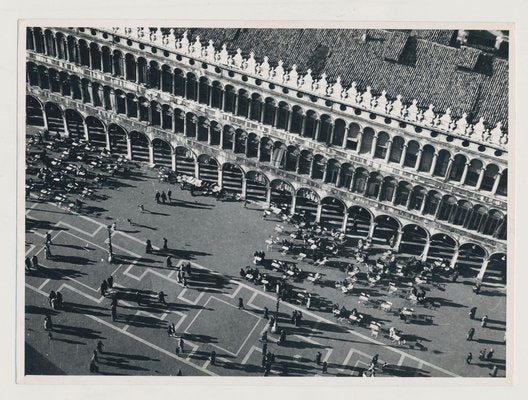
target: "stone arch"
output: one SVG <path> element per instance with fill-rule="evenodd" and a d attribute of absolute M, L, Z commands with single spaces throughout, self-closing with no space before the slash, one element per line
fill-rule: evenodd
<path fill-rule="evenodd" d="M 456 154 L 453 159 L 451 170 L 449 174 L 449 180 L 459 182 L 462 178 L 466 165 L 467 161 L 467 157 L 462 154 Z"/>
<path fill-rule="evenodd" d="M 379 196 L 380 201 L 383 201 L 391 203 L 394 201 L 397 187 L 398 183 L 395 178 L 391 177 L 385 177 L 381 185 L 380 194 L 380 198 Z"/>
<path fill-rule="evenodd" d="M 271 159 L 270 161 L 272 165 L 278 168 L 284 168 L 287 149 L 286 145 L 284 144 L 280 141 L 275 141 L 273 145 L 273 147 L 271 155 Z"/>
<path fill-rule="evenodd" d="M 315 222 L 317 213 L 317 209 L 320 202 L 320 198 L 318 194 L 313 190 L 308 188 L 300 187 L 296 193 L 295 212 L 304 215 L 306 221 Z"/>
<path fill-rule="evenodd" d="M 197 130 L 198 117 L 193 113 L 189 112 L 187 112 L 185 118 L 185 136 L 187 137 L 196 138 Z"/>
<path fill-rule="evenodd" d="M 343 225 L 344 216 L 346 212 L 346 206 L 344 202 L 340 199 L 336 197 L 332 196 L 327 196 L 321 200 L 321 216 L 320 220 L 321 224 L 336 229 L 341 229 Z"/>
<path fill-rule="evenodd" d="M 129 136 L 131 143 L 132 156 L 132 160 L 143 162 L 150 162 L 149 149 L 149 145 L 150 141 L 147 135 L 141 132 L 135 131 L 130 131 Z"/>
<path fill-rule="evenodd" d="M 424 147 L 423 145 L 421 157 L 418 167 L 418 171 L 423 172 L 428 172 L 431 170 L 435 152 L 435 148 L 431 145 L 427 144 Z"/>
<path fill-rule="evenodd" d="M 396 206 L 407 207 L 408 202 L 410 198 L 410 194 L 412 189 L 412 185 L 408 182 L 404 181 L 398 182 L 398 186 L 396 190 L 396 195 L 394 203 Z"/>
<path fill-rule="evenodd" d="M 480 271 L 483 261 L 488 255 L 486 250 L 481 246 L 477 244 L 473 243 L 463 243 L 459 248 L 459 252 L 456 263 L 458 271 L 462 277 L 467 278 L 476 278 Z"/>
<path fill-rule="evenodd" d="M 107 46 L 101 46 L 101 62 L 102 72 L 105 73 L 112 73 L 112 56 L 110 48 Z M 126 59 L 125 61 L 125 69 L 126 67 Z"/>
<path fill-rule="evenodd" d="M 258 171 L 252 170 L 245 173 L 246 183 L 246 199 L 254 201 L 258 201 L 263 202 L 267 201 L 267 196 L 269 185 L 269 180 L 266 175 Z"/>
<path fill-rule="evenodd" d="M 450 152 L 444 149 L 441 149 L 438 153 L 438 155 L 434 166 L 433 167 L 433 175 L 436 176 L 440 177 L 444 177 L 446 176 L 451 156 Z"/>
<path fill-rule="evenodd" d="M 400 245 L 400 254 L 404 254 L 409 256 L 416 257 L 423 254 L 424 249 L 429 237 L 427 230 L 421 226 L 416 224 L 409 224 L 404 226 L 402 230 L 402 237 Z"/>
<path fill-rule="evenodd" d="M 249 114 L 250 104 L 251 102 L 249 92 L 246 90 L 242 88 L 238 90 L 237 95 L 237 102 L 236 115 L 241 116 L 245 118 L 248 118 Z"/>
<path fill-rule="evenodd" d="M 44 115 L 42 103 L 36 98 L 30 95 L 26 95 L 26 124 L 34 126 L 44 126 Z"/>
<path fill-rule="evenodd" d="M 427 190 L 423 187 L 419 185 L 416 186 L 411 190 L 409 205 L 408 208 L 410 210 L 415 210 L 420 211 L 424 205 L 425 200 L 427 195 Z"/>
<path fill-rule="evenodd" d="M 471 215 L 471 211 L 473 206 L 469 201 L 463 200 L 459 200 L 457 204 L 456 210 L 452 214 L 450 222 L 455 225 L 465 226 Z"/>
<path fill-rule="evenodd" d="M 298 147 L 293 145 L 291 145 L 286 148 L 286 150 L 284 168 L 285 170 L 290 171 L 296 172 L 297 170 L 297 166 L 300 155 L 300 151 Z"/>
<path fill-rule="evenodd" d="M 343 119 L 338 118 L 334 122 L 332 145 L 340 147 L 343 147 L 344 144 L 346 139 L 345 134 L 346 136 L 346 123 Z"/>
<path fill-rule="evenodd" d="M 371 212 L 367 209 L 360 206 L 354 205 L 348 208 L 348 217 L 346 231 L 347 235 L 353 237 L 367 237 L 369 232 L 370 226 L 373 222 L 374 217 Z"/>
<path fill-rule="evenodd" d="M 315 140 L 318 127 L 319 121 L 317 112 L 313 110 L 308 110 L 304 118 L 304 124 L 303 137 L 304 137 L 310 138 Z"/>
<path fill-rule="evenodd" d="M 401 228 L 401 224 L 396 218 L 386 215 L 379 215 L 374 218 L 375 227 L 373 234 L 373 240 L 380 242 L 383 244 L 388 244 L 392 238 L 397 236 L 398 232 Z"/>
<path fill-rule="evenodd" d="M 279 129 L 288 130 L 289 128 L 290 116 L 290 112 L 291 108 L 289 104 L 281 100 L 278 104 L 277 111 L 276 109 L 277 117 L 277 122 L 276 127 Z"/>
<path fill-rule="evenodd" d="M 345 189 L 350 189 L 351 187 L 354 175 L 354 170 L 353 166 L 349 163 L 344 163 L 341 165 L 340 172 L 337 186 L 340 187 L 347 188 Z"/>
<path fill-rule="evenodd" d="M 432 190 L 427 193 L 425 200 L 425 204 L 423 212 L 424 215 L 430 215 L 435 216 L 438 210 L 438 208 L 442 200 L 442 196 L 438 191 Z"/>
<path fill-rule="evenodd" d="M 373 129 L 369 127 L 367 127 L 363 129 L 361 141 L 361 146 L 359 150 L 359 154 L 371 154 L 374 139 L 375 133 Z"/>
<path fill-rule="evenodd" d="M 482 168 L 483 170 L 484 165 L 482 161 L 478 159 L 472 159 L 469 163 L 465 180 L 462 184 L 469 186 L 476 187 L 479 180 L 480 175 Z"/>
<path fill-rule="evenodd" d="M 337 160 L 332 158 L 328 160 L 326 168 L 325 179 L 325 183 L 333 184 L 337 184 L 339 178 L 341 165 L 340 164 Z"/>
<path fill-rule="evenodd" d="M 235 133 L 234 142 L 234 152 L 240 154 L 245 154 L 246 152 L 246 144 L 248 136 L 247 132 L 241 129 L 236 129 Z"/>
<path fill-rule="evenodd" d="M 64 134 L 65 132 L 63 117 L 63 113 L 61 107 L 56 104 L 51 102 L 47 102 L 44 107 L 46 120 L 47 122 L 48 131 L 53 134 L 54 133 Z"/>
<path fill-rule="evenodd" d="M 394 163 L 398 164 L 402 161 L 401 160 L 403 154 L 403 150 L 405 145 L 405 141 L 402 137 L 398 136 L 397 136 L 393 138 L 389 157 L 389 163 Z"/>
<path fill-rule="evenodd" d="M 224 91 L 225 91 L 224 96 L 224 110 L 225 112 L 229 112 L 235 114 L 237 113 L 236 102 L 237 97 L 237 93 L 235 89 L 232 85 L 226 85 Z"/>
<path fill-rule="evenodd" d="M 317 140 L 326 144 L 330 145 L 332 141 L 332 137 L 333 123 L 332 118 L 326 114 L 322 114 L 319 119 L 319 125 L 318 132 L 316 132 Z"/>
<path fill-rule="evenodd" d="M 203 142 L 207 142 L 209 139 L 209 133 L 211 122 L 208 118 L 203 116 L 199 116 L 198 118 L 197 133 L 197 140 Z"/>
<path fill-rule="evenodd" d="M 378 198 L 382 183 L 383 179 L 383 176 L 377 172 L 371 172 L 368 179 L 367 184 L 367 189 L 365 193 L 366 197 L 377 199 Z"/>
<path fill-rule="evenodd" d="M 275 179 L 270 182 L 270 186 L 271 192 L 270 199 L 271 203 L 279 207 L 288 212 L 291 212 L 291 205 L 295 194 L 295 190 L 293 186 L 288 182 L 280 179 Z"/>
<path fill-rule="evenodd" d="M 389 150 L 390 141 L 390 137 L 388 133 L 382 131 L 377 133 L 376 148 L 375 146 L 374 153 L 374 158 L 381 159 L 385 159 Z"/>
<path fill-rule="evenodd" d="M 133 54 L 127 53 L 125 56 L 125 73 L 126 79 L 133 82 L 137 81 L 137 67 L 135 58 Z"/>
<path fill-rule="evenodd" d="M 488 164 L 485 169 L 484 171 L 484 175 L 480 186 L 478 189 L 483 191 L 490 192 L 492 191 L 493 187 L 498 176 L 499 171 L 499 167 L 495 164 Z"/>
<path fill-rule="evenodd" d="M 470 230 L 475 231 L 480 231 L 481 227 L 485 225 L 486 217 L 488 211 L 485 206 L 479 205 L 475 205 L 471 211 L 471 215 L 465 227 Z"/>
<path fill-rule="evenodd" d="M 254 93 L 251 95 L 250 102 L 251 106 L 249 115 L 249 119 L 259 122 L 263 121 L 262 120 L 263 108 L 263 100 L 262 96 L 258 93 Z"/>
<path fill-rule="evenodd" d="M 180 69 L 179 68 L 175 68 L 173 73 L 174 79 L 174 94 L 177 96 L 181 97 L 185 97 L 186 93 L 186 80 L 184 72 Z"/>
<path fill-rule="evenodd" d="M 507 255 L 501 252 L 499 253 L 495 253 L 490 256 L 487 268 L 485 273 L 483 277 L 484 282 L 497 284 L 504 285 L 507 283 Z"/>
<path fill-rule="evenodd" d="M 221 141 L 222 129 L 221 125 L 216 121 L 211 121 L 210 127 L 209 130 L 209 136 L 210 136 L 209 140 L 211 145 L 220 145 Z"/>
<path fill-rule="evenodd" d="M 195 74 L 189 71 L 186 75 L 186 98 L 190 100 L 197 101 L 198 97 L 198 82 L 197 78 Z"/>
<path fill-rule="evenodd" d="M 195 156 L 191 149 L 184 146 L 178 146 L 175 148 L 176 168 L 176 172 L 180 174 L 191 176 L 195 176 Z"/>
<path fill-rule="evenodd" d="M 90 52 L 91 65 L 91 69 L 99 70 L 102 71 L 101 52 L 97 43 L 93 42 L 91 42 L 89 46 Z"/>
<path fill-rule="evenodd" d="M 211 89 L 210 82 L 208 78 L 204 76 L 203 76 L 199 78 L 198 87 L 199 87 L 198 94 L 198 101 L 199 103 L 209 105 L 211 96 Z"/>
<path fill-rule="evenodd" d="M 438 233 L 431 236 L 430 245 L 427 257 L 427 260 L 436 260 L 440 259 L 448 262 L 452 259 L 455 249 L 457 245 L 457 241 L 449 235 L 440 233 Z"/>
<path fill-rule="evenodd" d="M 65 116 L 66 122 L 70 136 L 79 139 L 85 139 L 84 122 L 84 118 L 80 113 L 75 110 L 69 109 L 65 109 Z"/>
<path fill-rule="evenodd" d="M 252 132 L 248 134 L 247 141 L 247 147 L 246 156 L 250 158 L 255 158 L 258 156 L 259 148 L 260 145 L 259 138 L 255 133 Z"/>
<path fill-rule="evenodd" d="M 292 106 L 291 117 L 290 127 L 289 131 L 297 134 L 302 135 L 304 122 L 304 112 L 302 108 L 296 105 Z"/>
<path fill-rule="evenodd" d="M 156 138 L 152 140 L 154 164 L 160 165 L 168 168 L 172 168 L 172 151 L 173 153 L 172 146 L 168 142 L 160 138 Z"/>
<path fill-rule="evenodd" d="M 221 82 L 215 80 L 215 81 L 212 82 L 211 89 L 211 107 L 214 108 L 219 109 L 221 110 L 223 106 L 223 86 Z"/>
<path fill-rule="evenodd" d="M 481 227 L 481 232 L 485 235 L 496 237 L 498 236 L 497 233 L 501 230 L 502 226 L 506 221 L 505 215 L 501 211 L 494 209 L 490 209 L 487 214 L 486 218 L 486 222 L 482 228 Z"/>
<path fill-rule="evenodd" d="M 123 156 L 127 156 L 128 152 L 127 135 L 127 131 L 119 125 L 114 123 L 110 123 L 108 127 L 108 131 L 110 144 L 110 151 L 115 154 L 118 154 Z"/>
<path fill-rule="evenodd" d="M 403 165 L 404 167 L 415 168 L 417 162 L 420 149 L 420 145 L 417 141 L 413 140 L 412 140 L 407 143 L 407 147 L 405 153 L 405 157 Z"/>
<path fill-rule="evenodd" d="M 86 123 L 88 134 L 88 141 L 96 147 L 101 148 L 106 148 L 107 142 L 106 126 L 101 120 L 97 118 L 89 115 L 86 119 Z"/>
<path fill-rule="evenodd" d="M 456 198 L 450 195 L 444 195 L 440 204 L 439 209 L 437 213 L 437 219 L 441 221 L 450 221 L 452 215 L 455 211 L 457 206 L 457 202 Z"/>
<path fill-rule="evenodd" d="M 327 159 L 324 155 L 318 154 L 317 153 L 314 157 L 312 165 L 312 171 L 311 178 L 314 179 L 321 180 L 323 179 L 325 174 L 325 170 L 327 166 Z"/>
<path fill-rule="evenodd" d="M 264 162 L 271 162 L 271 158 L 274 144 L 273 139 L 265 136 L 261 138 L 260 143 L 260 157 L 259 161 Z"/>
<path fill-rule="evenodd" d="M 276 100 L 270 97 L 266 97 L 264 102 L 263 119 L 263 123 L 266 125 L 274 126 L 277 115 L 277 104 Z"/>
<path fill-rule="evenodd" d="M 311 151 L 307 150 L 301 150 L 300 152 L 298 168 L 297 172 L 301 175 L 310 175 L 311 171 L 311 168 L 313 160 L 313 155 Z"/>
<path fill-rule="evenodd" d="M 233 193 L 242 194 L 243 179 L 244 173 L 242 169 L 239 165 L 230 163 L 224 163 L 222 166 L 222 187 L 227 191 Z"/>
<path fill-rule="evenodd" d="M 199 166 L 199 179 L 207 182 L 218 183 L 218 175 L 219 165 L 218 161 L 214 158 L 206 154 L 203 154 L 198 157 L 197 161 Z"/>
<path fill-rule="evenodd" d="M 367 185 L 367 182 L 369 175 L 368 171 L 361 167 L 355 169 L 354 176 L 351 191 L 357 193 L 364 193 L 366 189 Z"/>
<path fill-rule="evenodd" d="M 360 125 L 356 123 L 350 123 L 348 131 L 348 134 L 346 138 L 346 146 L 345 144 L 346 149 L 351 149 L 349 150 L 357 151 L 358 150 L 359 138 L 361 133 L 361 129 L 362 129 Z"/>
<path fill-rule="evenodd" d="M 235 135 L 235 128 L 230 125 L 226 125 L 223 127 L 222 134 L 222 149 L 229 150 L 233 150 Z"/>

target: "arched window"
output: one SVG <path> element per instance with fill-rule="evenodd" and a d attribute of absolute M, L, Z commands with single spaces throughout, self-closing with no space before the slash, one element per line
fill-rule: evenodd
<path fill-rule="evenodd" d="M 359 135 L 361 130 L 361 128 L 358 124 L 354 123 L 350 123 L 349 128 L 348 135 L 346 139 L 347 143 L 346 144 L 346 149 L 355 150 L 359 149 L 358 148 Z"/>
<path fill-rule="evenodd" d="M 380 201 L 392 202 L 393 201 L 397 185 L 397 181 L 393 178 L 389 177 L 386 177 L 383 181 L 381 189 L 381 192 Z"/>
<path fill-rule="evenodd" d="M 319 154 L 314 155 L 314 160 L 312 168 L 312 179 L 323 179 L 324 175 L 324 173 L 327 163 L 327 159 L 323 156 Z"/>
<path fill-rule="evenodd" d="M 219 109 L 222 109 L 223 103 L 222 105 L 223 96 L 222 85 L 221 83 L 217 81 L 213 81 L 212 85 L 211 94 L 211 107 Z"/>
<path fill-rule="evenodd" d="M 422 205 L 425 200 L 426 195 L 426 191 L 423 187 L 419 186 L 415 186 L 412 190 L 410 197 L 409 207 L 409 210 L 421 210 Z"/>
<path fill-rule="evenodd" d="M 332 143 L 330 144 L 337 146 L 342 147 L 345 139 L 346 127 L 346 123 L 341 119 L 336 119 L 334 123 L 333 136 Z"/>
<path fill-rule="evenodd" d="M 238 94 L 238 103 L 237 114 L 238 116 L 242 116 L 246 118 L 248 117 L 249 107 L 250 102 L 249 97 L 249 95 L 247 91 L 243 89 L 239 89 Z"/>
<path fill-rule="evenodd" d="M 236 95 L 234 87 L 230 85 L 226 85 L 225 88 L 225 98 L 224 111 L 233 113 L 233 115 L 236 111 L 235 105 L 236 103 L 236 99 L 237 95 Z"/>
<path fill-rule="evenodd" d="M 416 165 L 417 160 L 420 147 L 419 143 L 413 140 L 412 140 L 407 143 L 407 148 L 405 156 L 405 158 L 403 166 L 405 167 L 414 168 Z"/>
<path fill-rule="evenodd" d="M 302 150 L 300 154 L 298 170 L 298 174 L 305 175 L 309 175 L 311 171 L 311 167 L 313 158 L 313 156 L 311 152 L 307 150 Z"/>
<path fill-rule="evenodd" d="M 482 161 L 481 161 L 477 159 L 472 159 L 469 165 L 464 184 L 468 186 L 473 186 L 473 187 L 477 185 L 483 165 Z"/>
<path fill-rule="evenodd" d="M 338 187 L 342 187 L 348 189 L 350 188 L 352 183 L 354 172 L 352 165 L 348 163 L 344 163 L 341 167 Z"/>
<path fill-rule="evenodd" d="M 293 106 L 292 111 L 290 132 L 299 134 L 303 133 L 302 132 L 304 117 L 303 109 L 298 106 Z"/>
<path fill-rule="evenodd" d="M 182 70 L 178 69 L 174 69 L 174 93 L 176 96 L 185 97 L 186 85 L 186 81 L 185 76 Z"/>
<path fill-rule="evenodd" d="M 497 178 L 499 170 L 498 166 L 494 164 L 488 164 L 486 167 L 481 185 L 479 189 L 483 191 L 491 192 L 493 188 L 495 181 Z"/>
<path fill-rule="evenodd" d="M 197 101 L 197 96 L 198 84 L 196 76 L 192 73 L 188 72 L 186 76 L 186 98 L 195 101 Z"/>
<path fill-rule="evenodd" d="M 314 139 L 318 128 L 318 121 L 316 112 L 312 110 L 308 110 L 306 114 L 305 121 L 305 125 L 303 135 L 304 137 L 308 137 Z"/>
<path fill-rule="evenodd" d="M 374 172 L 369 175 L 367 186 L 367 189 L 366 196 L 370 198 L 377 198 L 379 194 L 381 187 L 383 177 L 378 173 Z"/>
<path fill-rule="evenodd" d="M 464 170 L 465 169 L 467 160 L 465 156 L 460 154 L 456 154 L 454 158 L 452 165 L 451 170 L 449 177 L 450 182 L 451 181 L 455 181 L 459 182 L 461 180 Z"/>
<path fill-rule="evenodd" d="M 374 156 L 374 158 L 385 159 L 386 156 L 388 151 L 389 141 L 389 135 L 385 132 L 378 132 L 378 137 L 376 142 L 376 146 Z"/>
<path fill-rule="evenodd" d="M 361 147 L 359 153 L 360 154 L 367 154 L 371 153 L 373 141 L 374 139 L 374 133 L 373 129 L 367 127 L 363 130 L 361 142 Z"/>
<path fill-rule="evenodd" d="M 445 177 L 448 169 L 449 163 L 451 156 L 450 152 L 448 152 L 448 151 L 443 149 L 438 152 L 438 154 L 434 168 L 433 174 L 434 176 Z"/>
<path fill-rule="evenodd" d="M 428 172 L 431 170 L 432 164 L 433 159 L 435 151 L 434 147 L 428 144 L 423 147 L 422 152 L 421 158 L 418 170 L 422 172 Z"/>
<path fill-rule="evenodd" d="M 320 118 L 320 124 L 318 141 L 324 143 L 331 144 L 331 138 L 333 125 L 330 116 L 323 114 Z"/>
<path fill-rule="evenodd" d="M 401 136 L 397 136 L 393 138 L 390 155 L 389 158 L 389 163 L 400 163 L 403 151 L 404 145 L 404 140 Z"/>
<path fill-rule="evenodd" d="M 395 201 L 395 205 L 406 207 L 408 202 L 412 187 L 408 182 L 403 181 L 398 184 Z"/>
<path fill-rule="evenodd" d="M 251 110 L 250 119 L 256 121 L 260 122 L 262 119 L 263 106 L 263 102 L 262 98 L 259 94 L 255 93 L 251 95 Z"/>
<path fill-rule="evenodd" d="M 277 118 L 277 128 L 286 130 L 288 129 L 289 119 L 290 109 L 288 104 L 282 101 L 279 104 L 277 112 L 278 113 Z"/>
<path fill-rule="evenodd" d="M 339 176 L 340 166 L 339 162 L 338 161 L 334 159 L 330 159 L 327 164 L 326 175 L 325 183 L 336 184 Z"/>
<path fill-rule="evenodd" d="M 354 179 L 352 187 L 352 192 L 359 193 L 364 193 L 365 191 L 368 177 L 368 173 L 365 169 L 361 168 L 357 168 L 354 174 Z"/>
<path fill-rule="evenodd" d="M 264 114 L 263 122 L 264 124 L 273 126 L 275 124 L 276 110 L 276 104 L 275 100 L 269 97 L 265 99 Z"/>
<path fill-rule="evenodd" d="M 423 213 L 425 215 L 432 215 L 432 216 L 436 215 L 437 210 L 439 205 L 442 198 L 441 194 L 436 191 L 433 190 L 428 192 L 425 201 L 425 207 Z"/>
<path fill-rule="evenodd" d="M 457 206 L 457 202 L 455 198 L 453 196 L 445 195 L 442 200 L 440 204 L 440 207 L 437 218 L 441 221 L 449 221 L 452 213 L 456 210 Z"/>
<path fill-rule="evenodd" d="M 210 100 L 210 94 L 211 88 L 209 84 L 209 80 L 205 77 L 201 77 L 199 81 L 199 97 L 198 99 L 199 103 L 208 105 Z"/>

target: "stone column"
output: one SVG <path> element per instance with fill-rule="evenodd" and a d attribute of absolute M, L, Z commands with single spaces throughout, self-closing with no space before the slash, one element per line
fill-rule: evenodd
<path fill-rule="evenodd" d="M 424 263 L 427 259 L 428 254 L 430 247 L 430 238 L 428 238 L 425 245 L 423 252 L 421 256 L 421 259 Z"/>
<path fill-rule="evenodd" d="M 485 173 L 485 168 L 481 168 L 480 171 L 478 180 L 476 185 L 476 189 L 479 190 L 483 180 Z"/>
<path fill-rule="evenodd" d="M 316 218 L 315 222 L 318 223 L 320 222 L 322 211 L 322 204 L 320 203 L 319 202 L 316 213 Z"/>
<path fill-rule="evenodd" d="M 324 182 L 326 182 L 327 175 L 328 169 L 328 164 L 327 162 L 324 166 L 324 168 L 322 180 Z"/>
<path fill-rule="evenodd" d="M 376 133 L 373 138 L 372 145 L 370 153 L 371 157 L 374 158 L 375 152 L 377 146 L 378 136 Z"/>
<path fill-rule="evenodd" d="M 454 160 L 454 158 L 450 158 L 448 164 L 446 171 L 446 175 L 445 176 L 444 181 L 448 181 L 451 171 Z"/>
<path fill-rule="evenodd" d="M 423 215 L 424 213 L 425 208 L 427 199 L 427 195 L 426 194 L 423 198 L 422 203 L 420 209 L 420 214 Z"/>
<path fill-rule="evenodd" d="M 195 167 L 195 176 L 198 180 L 199 179 L 200 173 L 200 168 L 199 163 L 197 158 L 195 161 L 194 167 Z"/>
<path fill-rule="evenodd" d="M 479 272 L 477 276 L 477 279 L 482 281 L 487 269 L 487 267 L 489 263 L 489 257 L 484 258 L 484 259 Z"/>
<path fill-rule="evenodd" d="M 437 160 L 438 156 L 438 153 L 435 152 L 433 156 L 433 157 L 430 169 L 428 172 L 429 175 L 432 176 L 433 176 L 436 165 Z"/>
<path fill-rule="evenodd" d="M 247 179 L 244 175 L 243 177 L 242 182 L 242 191 L 241 195 L 245 200 L 247 193 Z"/>
<path fill-rule="evenodd" d="M 504 171 L 501 171 L 496 175 L 495 180 L 492 189 L 492 194 L 496 195 L 497 193 L 498 187 Z"/>
<path fill-rule="evenodd" d="M 117 112 L 117 104 L 115 95 L 115 91 L 112 87 L 109 94 L 111 106 L 112 112 L 113 110 L 116 114 Z"/>
<path fill-rule="evenodd" d="M 292 201 L 290 207 L 290 213 L 292 216 L 295 212 L 296 202 L 296 198 L 295 191 L 292 195 Z"/>
<path fill-rule="evenodd" d="M 407 144 L 404 144 L 402 151 L 401 158 L 399 163 L 400 167 L 403 167 L 404 165 L 405 160 L 407 152 L 407 148 L 408 148 Z"/>
<path fill-rule="evenodd" d="M 392 140 L 388 140 L 387 145 L 387 152 L 384 158 L 384 162 L 387 163 L 389 162 L 389 160 L 392 148 Z"/>
<path fill-rule="evenodd" d="M 450 262 L 450 267 L 453 268 L 454 268 L 457 262 L 459 254 L 459 246 L 455 246 L 454 251 L 454 252 L 453 256 Z"/>
<path fill-rule="evenodd" d="M 85 121 L 83 121 L 83 125 L 85 137 L 86 140 L 89 141 L 89 135 L 88 126 Z"/>
<path fill-rule="evenodd" d="M 400 249 L 400 247 L 403 235 L 403 230 L 399 229 L 401 230 L 398 230 L 394 246 L 394 251 L 398 252 Z"/>
<path fill-rule="evenodd" d="M 359 131 L 358 133 L 358 137 L 356 153 L 358 153 L 359 154 L 361 147 L 363 136 L 363 131 Z"/>
<path fill-rule="evenodd" d="M 341 227 L 341 231 L 344 233 L 346 233 L 346 229 L 348 221 L 348 214 L 347 210 L 345 210 L 343 218 L 342 226 Z"/>
<path fill-rule="evenodd" d="M 151 141 L 149 144 L 149 162 L 152 166 L 154 163 L 154 147 Z"/>
<path fill-rule="evenodd" d="M 416 162 L 414 169 L 415 171 L 419 171 L 419 169 L 421 161 L 423 154 L 423 150 L 421 147 L 418 152 L 418 154 Z"/>
<path fill-rule="evenodd" d="M 70 133 L 68 127 L 66 118 L 64 113 L 63 112 L 62 117 L 63 123 L 65 135 L 66 137 L 70 137 Z M 46 116 L 44 115 L 45 130 L 46 129 L 48 129 L 47 125 Z"/>
<path fill-rule="evenodd" d="M 223 171 L 221 166 L 219 164 L 218 171 L 218 185 L 221 189 L 223 186 Z"/>
<path fill-rule="evenodd" d="M 271 186 L 267 187 L 266 198 L 266 202 L 268 207 L 272 206 L 271 205 L 271 187 L 269 187 Z"/>
<path fill-rule="evenodd" d="M 107 126 L 105 134 L 106 140 L 106 148 L 110 153 L 112 149 L 111 150 L 110 134 L 108 126 Z"/>
<path fill-rule="evenodd" d="M 468 171 L 470 163 L 466 163 L 464 169 L 460 182 L 460 184 L 464 184 Z"/>
<path fill-rule="evenodd" d="M 368 237 L 372 239 L 375 229 L 377 225 L 377 224 L 374 220 L 369 226 Z"/>
<path fill-rule="evenodd" d="M 104 108 L 105 108 L 104 90 L 102 85 L 99 85 L 98 88 L 97 92 L 98 94 L 98 98 L 101 104 L 101 107 Z"/>
<path fill-rule="evenodd" d="M 175 150 L 172 150 L 171 155 L 171 166 L 173 171 L 176 171 L 176 154 Z"/>
<path fill-rule="evenodd" d="M 342 148 L 345 149 L 347 145 L 348 135 L 349 131 L 349 127 L 347 127 L 349 126 L 345 127 L 344 136 L 343 145 L 342 143 Z"/>
<path fill-rule="evenodd" d="M 132 160 L 132 145 L 130 136 L 127 135 L 127 156 L 128 160 Z"/>

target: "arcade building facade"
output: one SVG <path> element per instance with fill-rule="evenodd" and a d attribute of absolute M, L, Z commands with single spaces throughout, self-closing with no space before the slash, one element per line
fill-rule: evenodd
<path fill-rule="evenodd" d="M 399 95 L 389 100 L 385 91 L 374 97 L 369 86 L 363 93 L 353 86 L 346 90 L 338 80 L 331 85 L 324 74 L 316 80 L 308 69 L 304 75 L 292 68 L 286 72 L 281 63 L 272 68 L 265 57 L 258 64 L 251 52 L 246 58 L 240 50 L 230 54 L 225 45 L 220 49 L 171 30 L 148 28 L 35 28 L 27 28 L 26 77 L 26 119 L 28 125 L 40 126 L 54 134 L 83 139 L 133 160 L 159 165 L 217 184 L 250 200 L 285 205 L 292 211 L 304 210 L 310 219 L 342 230 L 353 238 L 370 236 L 374 242 L 384 246 L 393 235 L 401 253 L 428 259 L 442 258 L 459 265 L 463 276 L 480 278 L 489 283 L 505 284 L 506 278 L 507 184 L 507 135 L 500 125 L 488 128 L 480 121 L 471 126 L 464 117 L 452 118 L 447 110 L 441 115 L 417 104 L 403 105 Z"/>

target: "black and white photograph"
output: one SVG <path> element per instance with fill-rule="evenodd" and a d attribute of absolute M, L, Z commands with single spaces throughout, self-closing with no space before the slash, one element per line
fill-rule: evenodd
<path fill-rule="evenodd" d="M 25 201 L 23 287 L 23 375 L 240 377 L 313 377 L 426 378 L 485 378 L 491 381 L 507 378 L 508 290 L 511 266 L 508 256 L 509 94 L 511 31 L 500 24 L 479 28 L 458 23 L 456 28 L 422 27 L 329 27 L 175 26 L 129 23 L 73 26 L 32 24 L 29 20 L 21 31 L 23 39 L 24 118 L 23 135 Z"/>

